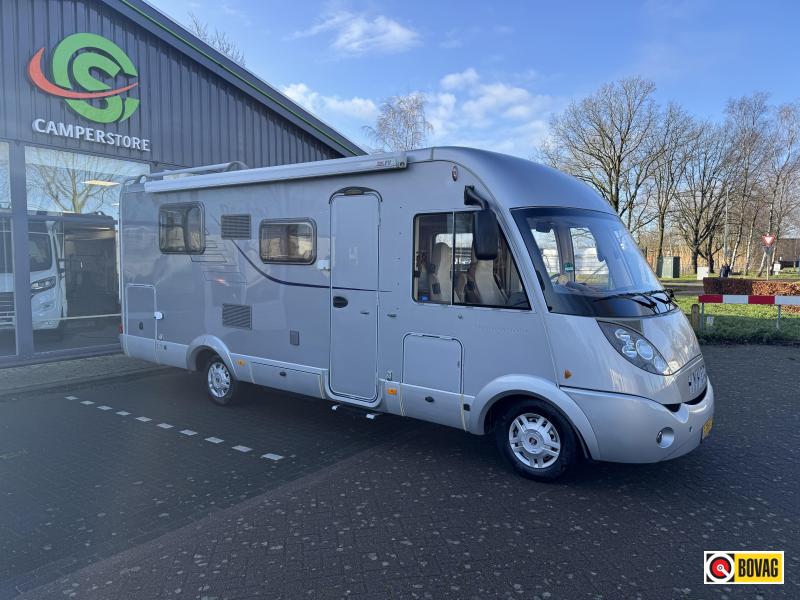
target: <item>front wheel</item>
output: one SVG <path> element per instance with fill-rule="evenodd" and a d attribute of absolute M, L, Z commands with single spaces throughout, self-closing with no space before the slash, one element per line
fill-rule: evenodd
<path fill-rule="evenodd" d="M 500 451 L 518 473 L 527 478 L 540 481 L 553 481 L 563 474 L 577 459 L 577 439 L 569 422 L 556 410 L 544 401 L 532 399 L 515 402 L 504 412 L 495 428 L 496 442 Z"/>
<path fill-rule="evenodd" d="M 232 404 L 235 400 L 238 387 L 238 383 L 231 373 L 227 366 L 220 357 L 215 355 L 208 362 L 205 371 L 206 375 L 207 391 L 212 402 L 219 405 L 224 406 Z"/>

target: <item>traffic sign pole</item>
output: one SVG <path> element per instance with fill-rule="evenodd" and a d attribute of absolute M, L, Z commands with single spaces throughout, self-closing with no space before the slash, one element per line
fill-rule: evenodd
<path fill-rule="evenodd" d="M 769 277 L 772 266 L 772 256 L 773 246 L 776 240 L 776 236 L 772 234 L 762 235 L 762 243 L 764 251 L 769 262 L 767 266 L 767 282 L 769 279 Z"/>

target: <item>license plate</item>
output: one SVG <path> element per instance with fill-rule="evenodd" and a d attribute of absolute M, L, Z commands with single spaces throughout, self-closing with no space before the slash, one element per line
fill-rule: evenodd
<path fill-rule="evenodd" d="M 702 432 L 701 441 L 706 439 L 709 435 L 713 426 L 713 417 L 711 417 L 703 424 Z"/>
<path fill-rule="evenodd" d="M 705 366 L 701 365 L 695 369 L 688 377 L 688 384 L 689 398 L 692 399 L 702 392 L 707 383 L 707 376 Z"/>

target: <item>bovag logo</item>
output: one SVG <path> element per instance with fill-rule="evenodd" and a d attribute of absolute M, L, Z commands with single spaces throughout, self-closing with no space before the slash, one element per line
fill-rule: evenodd
<path fill-rule="evenodd" d="M 136 111 L 140 103 L 138 99 L 127 96 L 128 92 L 138 86 L 138 82 L 131 82 L 117 88 L 94 76 L 99 74 L 113 81 L 120 75 L 130 78 L 138 77 L 137 69 L 127 55 L 118 45 L 99 35 L 88 33 L 76 33 L 64 38 L 53 50 L 50 62 L 51 79 L 46 75 L 43 67 L 45 48 L 40 48 L 31 58 L 28 65 L 28 73 L 33 84 L 43 92 L 63 99 L 72 110 L 86 119 L 103 124 L 125 121 Z"/>

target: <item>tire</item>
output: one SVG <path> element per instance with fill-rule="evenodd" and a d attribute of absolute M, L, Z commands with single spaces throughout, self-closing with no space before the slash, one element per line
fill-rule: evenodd
<path fill-rule="evenodd" d="M 538 481 L 553 481 L 562 475 L 576 462 L 578 454 L 578 441 L 571 424 L 554 408 L 545 401 L 534 399 L 525 399 L 512 404 L 502 415 L 496 424 L 495 431 L 496 442 L 501 453 L 511 464 L 517 473 L 527 478 Z"/>
<path fill-rule="evenodd" d="M 215 404 L 222 406 L 229 406 L 235 403 L 239 387 L 239 383 L 235 378 L 226 365 L 218 355 L 214 355 L 208 361 L 204 371 L 205 375 L 206 389 L 210 400 Z"/>

